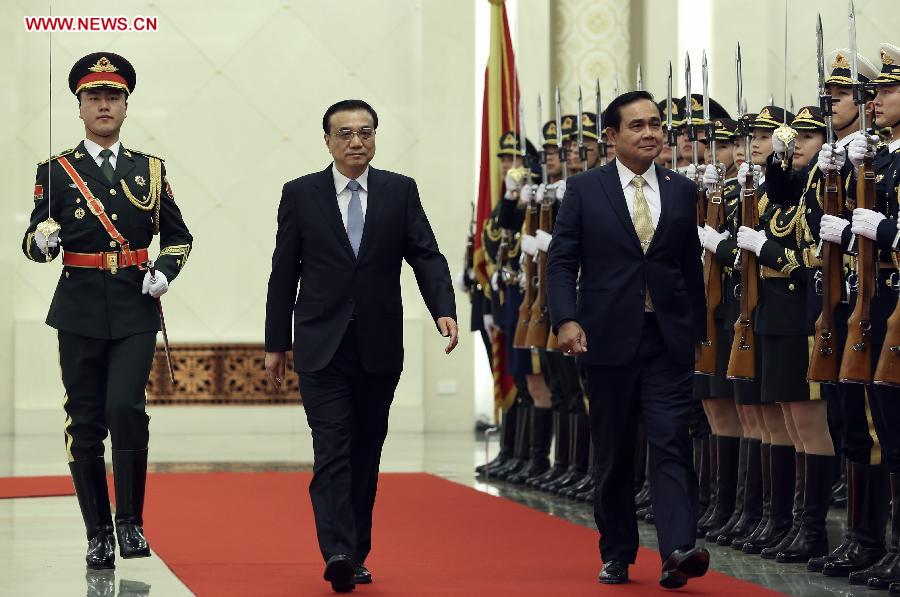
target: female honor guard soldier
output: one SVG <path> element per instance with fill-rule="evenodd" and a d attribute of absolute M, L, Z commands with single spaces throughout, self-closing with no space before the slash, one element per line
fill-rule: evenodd
<path fill-rule="evenodd" d="M 114 568 L 116 541 L 108 496 L 103 440 L 111 434 L 116 501 L 116 534 L 122 558 L 146 557 L 151 554 L 142 528 L 149 431 L 145 391 L 155 350 L 160 320 L 157 301 L 187 262 L 193 240 L 174 201 L 161 158 L 123 147 L 118 137 L 136 79 L 134 68 L 124 57 L 108 52 L 97 52 L 77 60 L 69 75 L 69 87 L 79 102 L 80 117 L 84 122 L 86 140 L 38 165 L 34 197 L 35 205 L 21 246 L 27 258 L 37 262 L 50 262 L 62 252 L 63 269 L 45 323 L 58 330 L 60 367 L 66 392 L 64 437 L 68 461 L 87 532 L 87 567 L 95 569 Z M 155 234 L 161 235 L 155 275 L 148 271 L 148 248 Z"/>

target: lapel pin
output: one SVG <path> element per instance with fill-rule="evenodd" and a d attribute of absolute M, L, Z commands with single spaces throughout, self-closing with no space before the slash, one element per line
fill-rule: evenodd
<path fill-rule="evenodd" d="M 670 181 L 671 179 L 669 175 L 667 175 L 664 177 L 666 181 Z"/>

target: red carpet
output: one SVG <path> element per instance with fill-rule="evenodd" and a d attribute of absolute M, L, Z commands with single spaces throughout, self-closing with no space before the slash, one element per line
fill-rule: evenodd
<path fill-rule="evenodd" d="M 61 496 L 74 495 L 75 491 L 70 476 L 47 476 L 45 477 L 20 477 L 0 478 L 0 499 Z"/>
<path fill-rule="evenodd" d="M 375 584 L 357 587 L 356 594 L 377 596 L 512 595 L 675 595 L 658 586 L 660 563 L 658 553 L 643 548 L 631 571 L 632 583 L 624 586 L 603 586 L 595 581 L 600 564 L 595 531 L 426 474 L 382 474 L 375 515 L 374 550 L 367 563 L 375 578 Z M 149 482 L 145 525 L 152 547 L 181 580 L 199 596 L 334 595 L 322 578 L 323 563 L 318 550 L 308 493 L 309 473 L 217 473 L 213 474 L 154 474 Z M 739 597 L 778 594 L 759 586 L 713 572 L 691 583 L 677 594 Z"/>

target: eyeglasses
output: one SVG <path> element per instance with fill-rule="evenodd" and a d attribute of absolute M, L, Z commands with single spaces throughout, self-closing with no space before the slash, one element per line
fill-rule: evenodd
<path fill-rule="evenodd" d="M 355 131 L 350 129 L 341 129 L 336 132 L 331 134 L 331 136 L 345 142 L 350 142 L 354 135 L 359 136 L 360 141 L 365 142 L 372 138 L 375 134 L 375 130 L 367 127 Z"/>

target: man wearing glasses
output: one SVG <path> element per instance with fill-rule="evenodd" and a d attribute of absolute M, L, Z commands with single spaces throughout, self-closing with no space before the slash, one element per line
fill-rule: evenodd
<path fill-rule="evenodd" d="M 414 179 L 368 166 L 374 156 L 377 113 L 362 100 L 345 100 L 330 106 L 323 117 L 324 141 L 334 161 L 324 170 L 285 183 L 278 212 L 278 227 L 268 288 L 266 326 L 266 369 L 275 386 L 283 384 L 286 353 L 292 346 L 291 318 L 294 332 L 294 368 L 300 375 L 300 387 L 314 446 L 314 474 L 310 489 L 320 549 L 326 562 L 324 577 L 336 592 L 352 591 L 356 585 L 373 582 L 364 564 L 371 548 L 371 529 L 381 451 L 387 431 L 389 409 L 402 369 L 403 358 L 400 272 L 403 259 L 412 267 L 421 293 L 441 335 L 450 339 L 444 352 L 449 353 L 458 344 L 455 301 L 447 262 L 439 248 L 420 201 Z"/>

